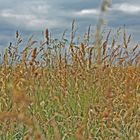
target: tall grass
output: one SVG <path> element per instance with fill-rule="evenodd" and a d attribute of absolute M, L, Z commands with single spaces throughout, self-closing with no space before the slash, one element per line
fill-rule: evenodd
<path fill-rule="evenodd" d="M 104 39 L 100 38 L 101 33 L 98 28 L 97 31 L 95 43 L 90 44 L 90 26 L 82 41 L 75 45 L 74 39 L 75 35 L 74 21 L 72 27 L 71 37 L 68 41 L 65 36 L 65 32 L 60 40 L 54 39 L 48 29 L 45 30 L 45 41 L 39 43 L 31 37 L 29 39 L 26 46 L 22 49 L 20 48 L 23 39 L 18 31 L 16 33 L 16 43 L 11 43 L 4 53 L 0 67 L 0 140 L 28 140 L 32 139 L 37 140 L 89 140 L 97 139 L 108 140 L 136 140 L 140 139 L 140 124 L 139 120 L 140 116 L 140 77 L 140 60 L 139 45 L 130 46 L 131 40 L 131 36 L 127 36 L 126 30 L 122 35 L 123 42 L 119 43 L 116 39 L 115 36 L 110 38 L 111 30 Z M 108 41 L 113 37 L 111 45 Z"/>

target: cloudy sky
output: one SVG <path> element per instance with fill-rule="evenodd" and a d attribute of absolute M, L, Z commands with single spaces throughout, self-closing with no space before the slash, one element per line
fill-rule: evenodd
<path fill-rule="evenodd" d="M 46 28 L 49 28 L 54 36 L 58 36 L 66 29 L 70 30 L 72 20 L 75 19 L 77 23 L 78 29 L 80 34 L 84 33 L 90 23 L 93 29 L 96 25 L 99 13 L 99 7 L 101 3 L 101 0 L 45 0 L 0 0 L 0 47 L 3 48 L 8 45 L 10 41 L 12 41 L 15 36 L 16 29 L 20 31 L 25 40 L 31 35 L 34 34 L 37 36 L 41 36 L 42 31 Z M 140 42 L 140 0 L 112 0 L 112 5 L 107 14 L 106 18 L 108 22 L 108 29 L 110 28 L 114 30 L 118 29 L 119 27 L 123 27 L 125 23 L 128 32 L 133 34 L 135 41 Z"/>

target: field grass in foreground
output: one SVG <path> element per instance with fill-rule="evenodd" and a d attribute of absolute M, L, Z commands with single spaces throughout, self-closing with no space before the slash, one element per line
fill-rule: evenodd
<path fill-rule="evenodd" d="M 89 44 L 90 37 L 88 32 L 82 41 L 77 44 L 79 45 L 74 44 L 74 32 L 72 32 L 70 41 L 67 41 L 64 35 L 61 40 L 52 39 L 48 30 L 45 31 L 46 40 L 36 45 L 37 42 L 31 37 L 23 50 L 21 47 L 22 38 L 17 31 L 16 36 L 17 40 L 15 44 L 10 43 L 3 56 L 1 65 L 0 66 L 0 140 L 81 140 L 140 140 L 140 59 L 139 46 L 130 46 L 131 36 L 127 37 L 126 32 L 124 34 L 122 43 L 118 43 L 114 37 L 110 45 L 108 42 L 110 32 L 105 39 L 96 44 Z"/>

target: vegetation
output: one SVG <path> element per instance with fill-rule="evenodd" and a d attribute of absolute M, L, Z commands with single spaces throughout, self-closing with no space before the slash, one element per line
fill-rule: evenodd
<path fill-rule="evenodd" d="M 116 37 L 110 37 L 111 30 L 105 38 L 101 38 L 99 29 L 97 29 L 97 33 L 96 40 L 92 43 L 92 38 L 90 38 L 90 26 L 83 39 L 76 44 L 75 30 L 73 21 L 70 42 L 65 37 L 65 31 L 61 39 L 53 39 L 48 29 L 45 32 L 45 40 L 39 43 L 33 39 L 33 36 L 29 38 L 26 46 L 22 50 L 22 38 L 18 31 L 16 33 L 16 40 L 15 44 L 11 43 L 4 53 L 0 67 L 0 139 L 5 140 L 75 140 L 136 140 L 140 139 L 140 58 L 139 45 L 131 46 L 131 34 L 129 37 L 124 30 L 123 34 L 123 42 L 119 42 Z"/>

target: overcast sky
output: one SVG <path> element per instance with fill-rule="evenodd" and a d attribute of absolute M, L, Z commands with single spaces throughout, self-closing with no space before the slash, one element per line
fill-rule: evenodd
<path fill-rule="evenodd" d="M 45 28 L 49 28 L 53 34 L 57 36 L 65 30 L 63 29 L 70 29 L 72 20 L 76 18 L 78 29 L 81 34 L 85 32 L 90 23 L 94 29 L 97 22 L 99 11 L 99 7 L 101 3 L 101 0 L 0 0 L 0 47 L 2 48 L 8 45 L 10 41 L 14 38 L 16 30 L 20 31 L 24 38 L 28 38 L 30 35 L 34 34 L 39 37 L 41 33 Z M 128 31 L 133 34 L 136 41 L 140 43 L 140 0 L 112 0 L 112 4 L 110 9 L 107 13 L 106 18 L 108 22 L 108 29 L 117 29 L 125 24 Z"/>

